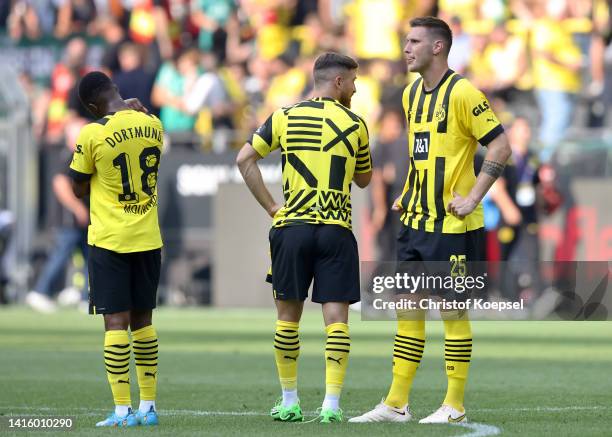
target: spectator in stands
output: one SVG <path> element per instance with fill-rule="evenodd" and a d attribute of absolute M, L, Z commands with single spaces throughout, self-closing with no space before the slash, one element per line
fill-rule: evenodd
<path fill-rule="evenodd" d="M 537 2 L 533 7 L 535 21 L 531 33 L 530 43 L 536 96 L 541 114 L 541 120 L 539 138 L 544 147 L 541 158 L 547 162 L 558 142 L 564 138 L 567 128 L 571 125 L 576 96 L 581 87 L 581 79 L 580 72 L 582 61 L 580 50 L 573 40 L 571 35 L 563 26 L 561 21 L 565 14 L 565 9 L 559 7 L 562 2 L 555 0 L 549 0 L 543 4 Z"/>
<path fill-rule="evenodd" d="M 199 59 L 200 55 L 198 49 L 188 49 L 179 55 L 174 62 L 167 61 L 161 67 L 158 73 L 152 90 L 151 102 L 160 108 L 160 117 L 166 133 L 185 132 L 191 132 L 195 126 L 196 117 L 186 111 L 184 103 L 185 90 L 190 88 L 200 75 Z"/>
<path fill-rule="evenodd" d="M 104 38 L 105 46 L 103 55 L 101 61 L 102 66 L 105 69 L 109 76 L 120 70 L 119 55 L 119 49 L 124 43 L 129 41 L 125 30 L 115 18 L 107 16 L 100 19 L 99 21 L 102 37 Z"/>
<path fill-rule="evenodd" d="M 471 44 L 470 35 L 464 32 L 462 23 L 460 17 L 454 15 L 449 21 L 449 26 L 451 29 L 453 37 L 453 42 L 450 51 L 448 60 L 450 68 L 461 75 L 465 75 L 470 63 L 470 59 L 472 55 L 471 50 Z"/>
<path fill-rule="evenodd" d="M 383 262 L 390 262 L 396 260 L 396 241 L 399 230 L 400 222 L 391 210 L 392 203 L 401 195 L 406 177 L 406 173 L 409 166 L 409 158 L 406 152 L 404 115 L 401 109 L 389 109 L 383 111 L 380 117 L 379 130 L 374 149 L 372 159 L 374 165 L 371 183 L 372 213 L 372 229 L 376 236 L 378 252 L 377 259 Z"/>
<path fill-rule="evenodd" d="M 94 21 L 97 15 L 96 6 L 94 0 L 57 0 L 57 15 L 56 24 L 54 32 L 54 36 L 59 39 L 65 38 L 71 34 L 87 33 L 91 34 L 95 33 Z"/>
<path fill-rule="evenodd" d="M 235 6 L 233 0 L 191 0 L 191 20 L 199 27 L 198 44 L 199 48 L 205 52 L 212 52 L 216 54 L 221 61 L 225 58 L 225 46 L 227 38 L 227 34 L 226 25 L 234 10 Z"/>
<path fill-rule="evenodd" d="M 234 127 L 231 116 L 235 108 L 231 101 L 222 81 L 217 72 L 216 59 L 212 53 L 202 54 L 202 74 L 185 89 L 183 104 L 184 110 L 189 114 L 196 116 L 200 119 L 207 118 L 207 122 L 196 125 L 196 132 L 203 136 L 212 136 L 212 150 L 219 153 L 226 150 L 231 140 L 231 129 Z"/>
<path fill-rule="evenodd" d="M 154 111 L 151 101 L 151 96 L 155 75 L 144 68 L 143 55 L 144 47 L 126 41 L 119 49 L 119 59 L 120 69 L 113 76 L 113 80 L 119 90 L 120 95 L 125 98 L 138 98 L 143 105 L 150 111 Z"/>
<path fill-rule="evenodd" d="M 385 1 L 375 0 L 357 0 L 346 5 L 347 17 L 346 23 L 347 27 L 347 43 L 351 45 L 352 51 L 358 59 L 384 59 L 392 61 L 402 60 L 401 42 L 399 34 L 403 20 L 403 2 L 399 0 L 389 0 Z"/>
<path fill-rule="evenodd" d="M 53 298 L 55 290 L 54 285 L 59 282 L 66 271 L 66 267 L 75 250 L 79 248 L 83 259 L 87 260 L 87 229 L 89 222 L 89 214 L 88 199 L 80 199 L 75 196 L 72 189 L 68 172 L 73 153 L 76 148 L 76 141 L 80 128 L 85 124 L 84 120 L 80 126 L 73 124 L 66 136 L 66 147 L 62 150 L 56 165 L 52 182 L 53 191 L 59 204 L 54 219 L 56 228 L 53 246 L 49 251 L 49 256 L 33 290 L 26 295 L 26 303 L 35 310 L 44 313 L 54 312 L 56 308 Z M 58 296 L 58 301 L 66 305 L 78 303 L 87 293 L 87 263 L 83 262 L 83 273 L 81 277 L 81 290 L 77 290 L 72 286 L 66 287 Z"/>
<path fill-rule="evenodd" d="M 64 136 L 64 128 L 66 123 L 70 117 L 69 110 L 71 91 L 74 97 L 74 89 L 76 88 L 77 78 L 86 73 L 87 68 L 86 63 L 88 48 L 86 41 L 80 37 L 74 37 L 67 44 L 64 53 L 62 62 L 57 64 L 53 71 L 51 79 L 51 95 L 47 119 L 47 130 L 46 141 L 50 144 L 61 144 Z"/>

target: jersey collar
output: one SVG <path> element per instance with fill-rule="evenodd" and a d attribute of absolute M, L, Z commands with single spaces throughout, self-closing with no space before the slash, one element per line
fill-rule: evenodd
<path fill-rule="evenodd" d="M 338 102 L 337 100 L 330 97 L 316 97 L 311 100 L 318 101 L 323 101 Z"/>
<path fill-rule="evenodd" d="M 455 73 L 452 69 L 448 69 L 441 79 L 435 87 L 429 91 L 428 92 L 425 88 L 424 79 L 422 82 L 422 92 L 425 94 L 430 94 L 432 93 L 442 86 L 447 79 L 454 73 Z"/>

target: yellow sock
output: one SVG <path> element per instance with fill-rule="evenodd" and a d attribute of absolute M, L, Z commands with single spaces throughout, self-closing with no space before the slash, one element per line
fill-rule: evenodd
<path fill-rule="evenodd" d="M 280 383 L 283 390 L 295 390 L 297 387 L 297 360 L 299 356 L 300 346 L 298 332 L 299 323 L 295 322 L 290 322 L 277 320 L 276 325 L 276 331 L 274 340 L 275 356 Z"/>
<path fill-rule="evenodd" d="M 393 380 L 388 394 L 385 400 L 386 405 L 396 408 L 403 408 L 409 401 L 409 396 L 413 380 L 422 357 L 424 351 L 425 341 L 425 327 L 424 314 L 419 314 L 416 320 L 398 320 L 398 331 L 395 339 L 393 355 Z"/>
<path fill-rule="evenodd" d="M 339 397 L 341 392 L 348 364 L 348 360 L 350 351 L 350 339 L 348 325 L 344 323 L 332 323 L 326 327 L 327 339 L 325 352 L 326 374 L 326 396 L 332 396 Z"/>
<path fill-rule="evenodd" d="M 104 358 L 107 376 L 112 392 L 115 405 L 127 406 L 131 406 L 129 373 L 130 355 L 130 343 L 127 330 L 114 330 L 105 332 L 104 347 Z"/>
<path fill-rule="evenodd" d="M 445 356 L 446 370 L 448 381 L 447 392 L 443 403 L 463 412 L 464 410 L 464 392 L 470 363 L 472 348 L 472 335 L 470 322 L 465 315 L 458 320 L 444 320 L 445 334 Z"/>
<path fill-rule="evenodd" d="M 138 330 L 132 332 L 133 347 L 135 359 L 140 396 L 140 401 L 154 401 L 156 397 L 158 358 L 158 340 L 156 331 L 152 324 Z"/>

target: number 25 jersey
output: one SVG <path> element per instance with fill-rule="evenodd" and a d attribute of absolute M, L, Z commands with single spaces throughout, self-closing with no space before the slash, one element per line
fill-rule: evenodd
<path fill-rule="evenodd" d="M 476 89 L 468 80 L 449 70 L 436 87 L 429 92 L 424 89 L 422 76 L 406 88 L 402 99 L 408 123 L 408 145 L 410 161 L 406 182 L 401 199 L 403 212 L 401 219 L 406 226 L 428 232 L 449 233 L 462 233 L 484 227 L 482 204 L 478 205 L 472 213 L 461 219 L 446 213 L 446 207 L 453 198 L 455 192 L 465 197 L 475 184 L 474 157 L 478 142 L 485 147 L 504 131 L 483 93 Z"/>
<path fill-rule="evenodd" d="M 91 187 L 90 200 L 90 213 L 91 223 L 88 229 L 88 244 L 121 253 L 139 252 L 160 248 L 162 244 L 157 211 L 157 178 L 163 144 L 163 128 L 159 118 L 133 110 L 122 110 L 104 117 L 83 127 L 79 135 L 70 168 L 71 176 L 78 181 L 90 180 Z"/>

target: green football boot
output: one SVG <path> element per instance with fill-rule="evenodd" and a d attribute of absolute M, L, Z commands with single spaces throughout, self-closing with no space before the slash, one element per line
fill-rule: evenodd
<path fill-rule="evenodd" d="M 319 415 L 318 421 L 322 423 L 343 422 L 343 413 L 341 409 L 336 410 L 328 409 L 322 409 Z"/>
<path fill-rule="evenodd" d="M 299 402 L 289 407 L 282 407 L 282 399 L 279 399 L 271 410 L 270 415 L 275 421 L 294 422 L 303 421 L 304 419 Z"/>

